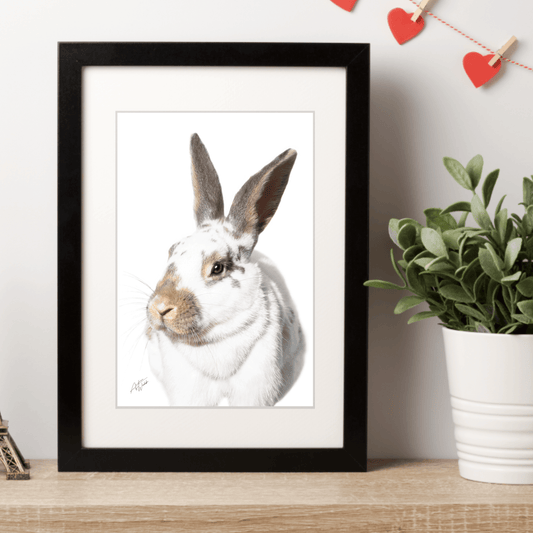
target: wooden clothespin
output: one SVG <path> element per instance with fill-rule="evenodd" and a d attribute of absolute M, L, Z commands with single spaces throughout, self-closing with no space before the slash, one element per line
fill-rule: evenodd
<path fill-rule="evenodd" d="M 417 9 L 414 13 L 411 19 L 412 22 L 416 22 L 423 12 L 425 8 L 430 1 L 431 0 L 422 0 L 419 5 Z"/>
<path fill-rule="evenodd" d="M 489 62 L 489 66 L 493 67 L 496 63 L 497 61 L 501 60 L 501 59 L 503 55 L 517 40 L 516 36 L 512 36 L 507 42 L 507 43 L 500 48 Z"/>

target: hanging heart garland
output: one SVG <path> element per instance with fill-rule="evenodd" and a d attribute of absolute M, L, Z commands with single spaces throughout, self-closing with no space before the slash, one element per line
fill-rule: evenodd
<path fill-rule="evenodd" d="M 496 54 L 488 48 L 461 31 L 446 22 L 431 12 L 425 9 L 430 0 L 421 0 L 419 4 L 414 0 L 409 0 L 418 7 L 414 13 L 408 13 L 399 7 L 390 11 L 387 18 L 390 29 L 397 42 L 401 45 L 415 37 L 424 29 L 425 23 L 421 13 L 426 13 L 479 46 L 490 52 L 487 56 L 472 51 L 463 58 L 463 68 L 476 88 L 480 87 L 496 76 L 500 70 L 502 61 L 512 63 L 533 72 L 532 68 L 502 56 L 517 39 L 512 37 Z M 336 5 L 347 11 L 351 11 L 358 0 L 330 0 Z"/>
<path fill-rule="evenodd" d="M 429 11 L 424 9 L 429 0 L 422 0 L 419 5 L 415 0 L 409 1 L 418 7 L 412 17 L 402 9 L 398 8 L 391 11 L 388 16 L 388 20 L 391 31 L 399 44 L 403 44 L 420 33 L 424 27 L 424 22 L 421 16 L 415 17 L 423 12 L 439 21 L 448 27 L 479 46 L 491 53 L 484 56 L 478 53 L 473 52 L 466 55 L 463 60 L 463 65 L 466 73 L 476 88 L 480 87 L 496 76 L 500 70 L 502 61 L 511 63 L 533 72 L 532 68 L 502 56 L 518 40 L 514 36 L 496 53 L 491 51 L 490 49 Z"/>

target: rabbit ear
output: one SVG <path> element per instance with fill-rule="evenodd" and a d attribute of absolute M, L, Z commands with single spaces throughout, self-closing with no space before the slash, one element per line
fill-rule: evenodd
<path fill-rule="evenodd" d="M 218 176 L 207 151 L 199 137 L 196 133 L 191 136 L 190 150 L 192 162 L 192 180 L 194 192 L 194 210 L 196 221 L 199 226 L 203 221 L 219 219 L 224 217 L 224 206 L 221 188 Z"/>
<path fill-rule="evenodd" d="M 253 246 L 257 241 L 258 235 L 263 231 L 270 221 L 277 209 L 286 186 L 297 155 L 295 150 L 289 149 L 281 154 L 246 182 L 236 195 L 227 218 L 233 226 L 237 237 L 241 237 L 245 232 L 253 237 Z"/>

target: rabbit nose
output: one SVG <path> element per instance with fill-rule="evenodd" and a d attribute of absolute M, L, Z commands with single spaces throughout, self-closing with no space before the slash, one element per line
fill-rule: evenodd
<path fill-rule="evenodd" d="M 157 316 L 163 317 L 175 309 L 175 306 L 165 298 L 159 296 L 154 299 L 150 307 L 153 313 Z"/>
<path fill-rule="evenodd" d="M 154 294 L 152 299 L 148 306 L 147 312 L 150 323 L 156 330 L 167 328 L 179 334 L 186 334 L 187 332 L 200 317 L 200 312 L 199 305 L 193 293 L 187 289 L 183 289 L 177 290 L 174 287 L 170 288 L 159 289 L 160 292 Z"/>

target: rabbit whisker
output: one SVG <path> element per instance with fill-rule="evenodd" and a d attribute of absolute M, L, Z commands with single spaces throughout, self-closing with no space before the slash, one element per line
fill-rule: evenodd
<path fill-rule="evenodd" d="M 147 283 L 142 280 L 137 276 L 129 272 L 123 271 L 123 274 L 131 277 L 132 278 L 145 286 L 153 293 L 154 291 Z"/>
<path fill-rule="evenodd" d="M 132 354 L 136 352 L 139 344 L 144 335 L 144 331 L 142 331 L 138 336 L 136 341 L 131 351 Z M 144 358 L 144 352 L 146 349 L 146 345 L 145 348 L 142 353 L 140 358 L 139 371 L 142 367 L 142 365 Z"/>
<path fill-rule="evenodd" d="M 145 321 L 144 317 L 142 320 L 140 320 L 127 329 L 122 335 L 123 341 L 123 347 L 126 348 L 126 344 L 128 341 L 132 333 L 140 327 Z M 141 336 L 143 333 L 145 332 L 141 332 Z"/>
<path fill-rule="evenodd" d="M 122 287 L 121 286 L 120 294 L 121 292 L 121 297 L 127 297 L 129 296 L 133 297 L 146 298 L 146 299 L 150 298 L 151 294 L 145 291 L 138 289 L 129 287 L 126 289 Z"/>
<path fill-rule="evenodd" d="M 145 309 L 146 311 L 146 300 L 128 300 L 126 301 L 119 301 L 118 307 L 127 307 L 127 306 L 131 307 L 135 307 L 138 309 Z"/>
<path fill-rule="evenodd" d="M 139 372 L 141 369 L 143 364 L 147 349 L 149 341 L 149 339 L 147 339 L 143 351 L 141 355 L 141 358 L 139 366 Z"/>

